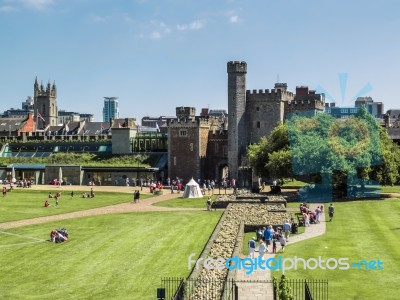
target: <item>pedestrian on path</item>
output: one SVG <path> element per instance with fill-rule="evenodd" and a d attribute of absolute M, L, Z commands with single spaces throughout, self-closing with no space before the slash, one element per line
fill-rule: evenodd
<path fill-rule="evenodd" d="M 249 241 L 248 246 L 249 244 L 249 255 L 252 260 L 254 257 L 255 250 L 256 246 L 256 240 L 255 242 L 256 238 L 254 237 Z"/>
<path fill-rule="evenodd" d="M 330 221 L 332 221 L 334 214 L 334 208 L 332 203 L 331 203 L 328 209 L 329 217 L 330 217 Z"/>
<path fill-rule="evenodd" d="M 259 256 L 262 260 L 263 258 L 265 253 L 266 247 L 264 242 L 262 241 L 260 241 L 258 250 L 259 252 Z"/>
<path fill-rule="evenodd" d="M 279 241 L 281 245 L 281 250 L 279 251 L 284 252 L 284 247 L 285 249 L 286 242 L 282 235 L 279 236 Z"/>
<path fill-rule="evenodd" d="M 289 237 L 289 234 L 291 229 L 291 225 L 288 219 L 283 225 L 283 229 L 285 236 L 286 241 L 288 241 Z"/>

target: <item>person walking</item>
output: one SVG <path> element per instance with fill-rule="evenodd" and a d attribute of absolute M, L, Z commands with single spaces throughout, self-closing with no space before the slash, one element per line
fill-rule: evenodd
<path fill-rule="evenodd" d="M 210 211 L 211 211 L 211 197 L 208 197 L 207 202 L 207 210 Z"/>
<path fill-rule="evenodd" d="M 266 244 L 266 252 L 270 251 L 269 250 L 268 248 L 271 244 L 272 237 L 273 235 L 270 229 L 270 226 L 268 226 L 266 230 L 264 230 L 263 234 L 264 240 Z"/>
<path fill-rule="evenodd" d="M 258 249 L 259 253 L 259 257 L 262 259 L 263 259 L 265 252 L 266 248 L 265 243 L 261 240 L 259 244 L 259 248 Z"/>
<path fill-rule="evenodd" d="M 319 206 L 318 206 L 316 210 L 315 209 L 316 219 L 316 223 L 318 224 L 321 222 L 319 221 L 321 214 L 321 210 Z"/>
<path fill-rule="evenodd" d="M 334 214 L 334 208 L 332 202 L 328 208 L 328 211 L 330 219 L 330 221 L 332 221 Z"/>
<path fill-rule="evenodd" d="M 254 236 L 251 240 L 250 239 L 248 243 L 249 249 L 249 255 L 252 260 L 254 257 L 255 250 L 256 246 L 256 240 L 255 242 L 256 238 Z"/>
<path fill-rule="evenodd" d="M 279 235 L 279 241 L 281 245 L 281 247 L 280 251 L 283 252 L 284 252 L 285 247 L 286 243 L 286 242 L 282 235 Z"/>
<path fill-rule="evenodd" d="M 291 224 L 288 219 L 283 225 L 283 229 L 285 236 L 286 242 L 290 241 L 289 240 L 289 236 L 291 229 Z"/>

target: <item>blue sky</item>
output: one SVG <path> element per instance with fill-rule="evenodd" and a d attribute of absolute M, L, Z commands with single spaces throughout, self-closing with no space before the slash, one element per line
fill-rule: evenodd
<path fill-rule="evenodd" d="M 333 96 L 339 105 L 351 105 L 353 97 L 369 82 L 373 89 L 365 94 L 385 103 L 385 109 L 400 108 L 398 89 L 400 66 L 400 16 L 400 0 L 364 1 L 354 0 L 350 1 L 292 0 L 280 1 L 260 0 L 164 0 L 0 0 L 0 89 L 0 112 L 9 108 L 19 108 L 28 95 L 33 95 L 34 76 L 46 83 L 55 81 L 58 88 L 58 108 L 67 110 L 94 114 L 97 122 L 102 119 L 103 96 L 118 96 L 121 117 L 132 117 L 174 115 L 176 106 L 195 106 L 198 113 L 202 107 L 227 108 L 227 85 L 226 62 L 232 60 L 246 61 L 248 65 L 247 89 L 271 89 L 277 79 L 288 84 L 289 90 L 294 91 L 297 85 L 306 85 L 314 89 L 320 85 Z M 347 73 L 347 85 L 342 99 L 338 74 Z"/>

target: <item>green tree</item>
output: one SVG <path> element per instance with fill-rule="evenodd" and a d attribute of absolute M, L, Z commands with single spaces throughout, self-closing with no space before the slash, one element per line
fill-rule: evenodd
<path fill-rule="evenodd" d="M 310 118 L 302 116 L 293 116 L 284 124 L 279 124 L 268 137 L 263 137 L 258 144 L 250 145 L 248 149 L 248 158 L 257 175 L 262 176 L 273 176 L 278 178 L 289 177 L 296 175 L 319 174 L 319 179 L 325 178 L 325 184 L 332 184 L 342 188 L 349 183 L 354 184 L 361 179 L 372 179 L 386 185 L 395 183 L 399 179 L 400 156 L 400 149 L 389 137 L 386 130 L 380 126 L 372 115 L 368 113 L 365 107 L 361 107 L 357 115 L 345 120 L 335 118 L 328 114 L 322 113 Z"/>

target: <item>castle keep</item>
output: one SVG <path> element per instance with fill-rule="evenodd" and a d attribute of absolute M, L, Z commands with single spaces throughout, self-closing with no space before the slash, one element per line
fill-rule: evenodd
<path fill-rule="evenodd" d="M 288 92 L 286 83 L 276 83 L 274 89 L 256 90 L 251 91 L 246 89 L 246 80 L 247 66 L 246 62 L 232 61 L 227 63 L 228 83 L 228 110 L 229 120 L 228 143 L 228 164 L 230 177 L 238 179 L 238 183 L 244 185 L 249 183 L 249 178 L 244 178 L 244 171 L 247 167 L 245 157 L 247 146 L 252 143 L 257 143 L 262 136 L 267 136 L 279 122 L 283 122 L 287 115 L 291 113 L 302 112 L 306 111 L 312 113 L 319 111 L 323 111 L 325 104 L 325 98 L 323 94 L 318 94 L 313 90 L 309 90 L 308 87 L 302 86 L 296 87 L 296 93 Z"/>
<path fill-rule="evenodd" d="M 196 179 L 213 179 L 220 180 L 227 177 L 235 179 L 240 186 L 248 186 L 252 184 L 251 172 L 246 160 L 246 152 L 249 144 L 259 142 L 260 138 L 269 134 L 278 123 L 283 122 L 289 114 L 306 111 L 313 114 L 324 110 L 325 98 L 323 94 L 319 94 L 305 86 L 298 86 L 295 93 L 288 91 L 286 83 L 276 83 L 273 89 L 253 90 L 246 90 L 246 82 L 247 66 L 246 62 L 231 61 L 227 63 L 228 83 L 228 115 L 214 116 L 196 116 L 194 107 L 177 107 L 176 112 L 177 118 L 168 120 L 168 157 L 169 175 L 172 179 L 177 176 L 189 180 L 192 176 Z"/>

